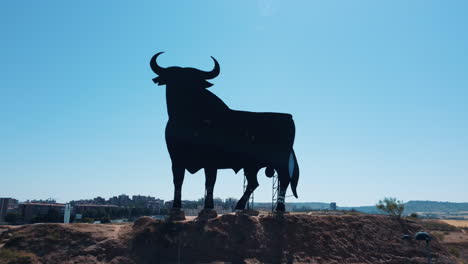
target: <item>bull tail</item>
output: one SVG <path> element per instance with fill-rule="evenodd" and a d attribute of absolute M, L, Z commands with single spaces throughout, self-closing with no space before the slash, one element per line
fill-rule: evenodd
<path fill-rule="evenodd" d="M 289 166 L 289 172 L 291 180 L 291 183 L 290 181 L 292 191 L 295 197 L 298 198 L 297 191 L 298 190 L 296 190 L 299 178 L 299 168 L 297 160 L 295 155 L 294 150 L 293 150 L 290 155 Z"/>
<path fill-rule="evenodd" d="M 288 165 L 288 172 L 289 172 L 291 188 L 294 196 L 298 199 L 297 190 L 297 186 L 299 178 L 299 168 L 296 156 L 294 150 L 290 153 L 290 155 Z M 270 167 L 267 167 L 265 171 L 265 175 L 270 178 L 274 176 L 275 171 L 273 167 L 269 166 Z"/>

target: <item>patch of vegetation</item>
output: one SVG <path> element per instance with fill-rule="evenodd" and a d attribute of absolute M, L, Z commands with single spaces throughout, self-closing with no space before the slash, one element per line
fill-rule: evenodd
<path fill-rule="evenodd" d="M 454 226 L 448 224 L 441 221 L 434 221 L 428 220 L 430 221 L 421 221 L 421 223 L 425 229 L 434 231 L 444 231 L 451 232 L 459 230 Z"/>
<path fill-rule="evenodd" d="M 350 209 L 352 210 L 345 211 L 343 212 L 347 215 L 351 215 L 356 216 L 361 215 L 363 214 L 354 209 Z"/>
<path fill-rule="evenodd" d="M 57 231 L 52 231 L 54 232 L 50 232 L 46 234 L 44 238 L 51 241 L 60 241 L 62 236 L 62 234 Z"/>
<path fill-rule="evenodd" d="M 85 217 L 79 222 L 86 223 L 93 223 L 95 220 L 93 218 Z"/>
<path fill-rule="evenodd" d="M 14 212 L 8 212 L 5 217 L 5 221 L 10 224 L 16 224 L 22 221 L 23 221 L 23 216 L 22 218 L 21 214 Z"/>
<path fill-rule="evenodd" d="M 418 218 L 418 214 L 416 213 L 411 213 L 410 216 L 412 218 Z"/>
<path fill-rule="evenodd" d="M 0 264 L 28 264 L 32 263 L 34 256 L 34 254 L 21 251 L 18 251 L 5 248 L 0 248 Z"/>
<path fill-rule="evenodd" d="M 30 222 L 33 223 L 58 223 L 63 222 L 63 215 L 60 214 L 57 210 L 53 208 L 49 208 L 47 213 L 43 215 L 36 215 L 31 218 Z"/>
<path fill-rule="evenodd" d="M 21 233 L 13 233 L 10 239 L 6 242 L 9 242 L 7 243 L 13 245 L 24 239 L 27 236 Z"/>
<path fill-rule="evenodd" d="M 444 233 L 440 232 L 436 232 L 438 231 L 434 232 L 431 234 L 439 240 L 439 241 L 443 241 L 445 237 Z"/>
<path fill-rule="evenodd" d="M 458 258 L 459 256 L 460 258 L 460 253 L 458 248 L 451 246 L 449 247 L 448 248 L 448 252 L 452 255 Z"/>
<path fill-rule="evenodd" d="M 403 202 L 392 197 L 385 197 L 384 199 L 379 201 L 376 205 L 376 208 L 380 210 L 389 215 L 394 216 L 400 218 L 404 210 L 405 206 Z"/>

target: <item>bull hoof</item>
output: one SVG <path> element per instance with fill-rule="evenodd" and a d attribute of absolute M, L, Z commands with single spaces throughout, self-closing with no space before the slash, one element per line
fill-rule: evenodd
<path fill-rule="evenodd" d="M 217 218 L 218 214 L 217 214 L 216 210 L 207 208 L 204 208 L 203 210 L 199 212 L 198 217 L 197 216 L 196 220 L 201 221 L 205 221 L 211 219 Z"/>
<path fill-rule="evenodd" d="M 172 208 L 169 214 L 166 219 L 166 221 L 172 222 L 175 221 L 181 221 L 186 220 L 184 211 L 179 208 Z"/>

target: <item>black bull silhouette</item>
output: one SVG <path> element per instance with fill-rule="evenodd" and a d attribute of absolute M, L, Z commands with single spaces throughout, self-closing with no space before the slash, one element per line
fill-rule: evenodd
<path fill-rule="evenodd" d="M 151 69 L 159 76 L 152 80 L 159 85 L 166 85 L 166 99 L 169 118 L 165 133 L 167 147 L 172 161 L 173 181 L 175 186 L 173 208 L 181 208 L 181 192 L 184 176 L 186 170 L 193 174 L 204 167 L 205 172 L 205 209 L 213 209 L 213 191 L 216 180 L 217 169 L 233 169 L 236 173 L 243 168 L 248 182 L 246 190 L 236 206 L 236 210 L 243 210 L 252 192 L 258 187 L 257 174 L 260 169 L 266 167 L 266 176 L 272 177 L 275 170 L 278 174 L 280 186 L 276 208 L 277 211 L 285 211 L 284 202 L 286 191 L 290 183 L 295 197 L 297 198 L 296 188 L 299 177 L 299 168 L 293 148 L 295 133 L 295 126 L 291 115 L 282 113 L 258 113 L 232 110 L 218 97 L 206 89 L 213 85 L 206 80 L 215 78 L 221 72 L 218 62 L 213 58 L 216 67 L 211 71 L 207 72 L 192 68 L 171 67 L 163 68 L 157 64 L 157 58 L 162 52 L 153 56 L 150 62 Z"/>

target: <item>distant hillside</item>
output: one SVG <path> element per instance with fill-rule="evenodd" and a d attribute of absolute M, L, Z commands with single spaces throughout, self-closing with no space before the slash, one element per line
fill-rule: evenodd
<path fill-rule="evenodd" d="M 439 202 L 435 201 L 408 201 L 405 205 L 405 209 L 404 214 L 407 215 L 412 213 L 421 212 L 439 212 L 450 213 L 464 211 L 468 211 L 468 203 Z M 360 206 L 356 207 L 338 207 L 339 210 L 349 210 L 354 209 L 361 212 L 368 213 L 377 214 L 382 213 L 374 206 Z"/>
<path fill-rule="evenodd" d="M 417 212 L 442 212 L 447 213 L 464 211 L 468 211 L 468 203 L 459 203 L 447 202 L 425 201 L 410 201 L 405 204 L 405 214 Z"/>
<path fill-rule="evenodd" d="M 409 214 L 419 212 L 437 212 L 450 213 L 464 211 L 468 211 L 468 203 L 439 202 L 435 201 L 408 201 L 405 205 L 405 209 L 404 214 Z M 303 202 L 301 203 L 287 203 L 288 210 L 295 211 L 320 210 L 324 210 L 329 209 L 330 203 L 314 202 Z M 337 209 L 340 210 L 355 210 L 366 213 L 373 214 L 379 214 L 382 212 L 376 209 L 375 205 L 368 206 L 340 207 L 338 204 Z M 262 206 L 266 207 L 271 206 L 271 203 L 255 203 L 255 206 Z"/>
<path fill-rule="evenodd" d="M 381 214 L 382 212 L 378 210 L 375 206 L 359 206 L 357 207 L 337 207 L 338 210 L 353 210 L 353 209 L 360 212 L 371 214 Z"/>

